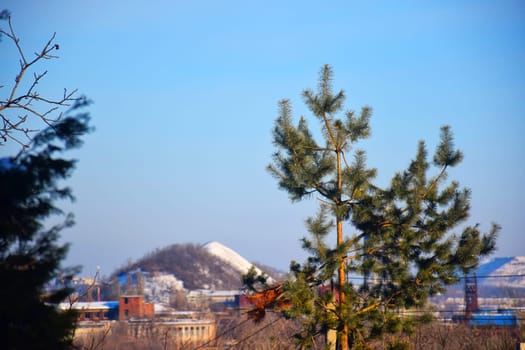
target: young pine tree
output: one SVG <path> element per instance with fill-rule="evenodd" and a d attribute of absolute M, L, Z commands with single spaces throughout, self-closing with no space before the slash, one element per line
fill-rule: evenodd
<path fill-rule="evenodd" d="M 62 187 L 62 181 L 70 176 L 75 166 L 75 160 L 65 159 L 59 156 L 63 151 L 79 147 L 82 143 L 80 137 L 90 130 L 88 124 L 89 118 L 87 114 L 81 113 L 74 116 L 67 116 L 37 134 L 32 140 L 28 148 L 20 152 L 18 156 L 0 158 L 0 280 L 2 284 L 0 291 L 0 327 L 2 349 L 65 349 L 70 346 L 76 323 L 76 314 L 72 311 L 61 311 L 56 307 L 71 291 L 67 288 L 61 288 L 50 291 L 46 288 L 50 281 L 60 274 L 71 277 L 75 270 L 62 269 L 61 263 L 67 254 L 68 245 L 59 243 L 60 232 L 73 224 L 73 218 L 71 214 L 66 215 L 62 224 L 46 225 L 48 219 L 63 213 L 56 205 L 56 200 L 73 199 L 71 191 L 68 187 Z M 86 102 L 80 99 L 72 109 L 81 108 Z"/>
<path fill-rule="evenodd" d="M 280 188 L 288 192 L 292 201 L 299 201 L 315 195 L 320 201 L 319 213 L 305 222 L 310 236 L 303 239 L 302 245 L 311 254 L 304 264 L 292 262 L 291 268 L 294 278 L 286 282 L 283 287 L 286 298 L 293 305 L 284 311 L 287 317 L 295 318 L 303 324 L 302 331 L 296 335 L 299 347 L 316 347 L 322 339 L 330 348 L 363 348 L 372 339 L 386 333 L 409 331 L 412 323 L 423 317 L 409 317 L 399 311 L 422 307 L 429 297 L 444 290 L 445 286 L 457 282 L 462 273 L 467 273 L 477 266 L 480 257 L 494 251 L 498 226 L 494 224 L 488 234 L 482 234 L 477 225 L 465 227 L 459 235 L 452 232 L 468 218 L 470 206 L 470 191 L 461 187 L 457 182 L 447 180 L 448 170 L 461 162 L 462 154 L 454 148 L 451 131 L 447 125 L 441 128 L 441 140 L 430 165 L 424 142 L 420 142 L 415 158 L 406 170 L 394 176 L 388 188 L 380 188 L 371 184 L 377 171 L 366 167 L 364 151 L 356 148 L 356 143 L 370 135 L 369 121 L 371 114 L 370 107 L 363 107 L 358 115 L 353 111 L 343 112 L 344 92 L 334 93 L 332 89 L 332 70 L 327 64 L 321 69 L 318 91 L 304 90 L 303 96 L 307 106 L 319 123 L 322 139 L 317 141 L 304 118 L 294 125 L 289 100 L 279 102 L 280 110 L 273 132 L 273 140 L 277 150 L 268 169 L 277 178 Z M 328 238 L 335 230 L 336 236 L 335 245 L 328 242 Z M 363 277 L 348 280 L 347 275 Z"/>

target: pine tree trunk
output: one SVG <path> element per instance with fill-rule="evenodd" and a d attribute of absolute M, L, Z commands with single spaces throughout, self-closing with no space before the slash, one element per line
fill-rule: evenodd
<path fill-rule="evenodd" d="M 340 264 L 339 271 L 338 281 L 339 293 L 339 305 L 343 304 L 345 299 L 344 287 L 346 282 L 345 279 L 345 260 L 343 259 Z M 339 206 L 341 205 L 342 197 L 342 184 L 341 151 L 336 149 L 337 159 L 337 178 L 338 196 L 336 205 Z M 337 210 L 336 224 L 337 226 L 337 246 L 343 245 L 343 224 L 341 216 L 339 210 Z M 340 338 L 340 350 L 348 350 L 348 326 L 345 322 Z"/>
<path fill-rule="evenodd" d="M 343 289 L 346 283 L 345 278 L 345 262 L 346 261 L 342 260 L 339 269 L 339 305 L 343 304 L 345 299 L 345 294 Z M 348 350 L 348 325 L 345 323 L 343 326 L 343 330 L 340 341 L 341 345 L 340 350 Z M 342 221 L 339 217 L 337 220 L 337 244 L 340 245 L 343 241 Z"/>

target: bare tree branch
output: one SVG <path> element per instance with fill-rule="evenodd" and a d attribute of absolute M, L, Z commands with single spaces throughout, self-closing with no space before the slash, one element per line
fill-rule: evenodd
<path fill-rule="evenodd" d="M 47 70 L 40 73 L 33 72 L 32 80 L 25 79 L 26 73 L 41 61 L 59 58 L 53 53 L 59 49 L 59 45 L 55 41 L 55 32 L 39 52 L 35 52 L 33 58 L 29 60 L 25 54 L 19 39 L 15 33 L 10 17 L 7 17 L 8 23 L 8 30 L 0 29 L 0 34 L 9 39 L 15 46 L 19 56 L 19 69 L 15 76 L 13 85 L 1 84 L 0 89 L 7 89 L 8 93 L 5 99 L 0 96 L 0 146 L 4 145 L 11 140 L 25 148 L 32 139 L 32 135 L 40 130 L 38 126 L 29 128 L 25 124 L 38 125 L 33 123 L 32 119 L 35 119 L 45 126 L 51 126 L 61 118 L 62 113 L 54 114 L 62 108 L 71 106 L 72 103 L 80 99 L 76 97 L 77 89 L 70 91 L 64 89 L 63 95 L 59 99 L 41 96 L 36 87 L 47 74 Z M 2 77 L 0 81 L 7 82 L 8 78 Z M 23 86 L 27 83 L 29 87 L 24 90 Z"/>

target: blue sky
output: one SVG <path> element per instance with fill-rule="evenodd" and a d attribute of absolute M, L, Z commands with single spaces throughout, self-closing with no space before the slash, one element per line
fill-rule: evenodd
<path fill-rule="evenodd" d="M 40 86 L 40 94 L 60 95 L 64 87 L 77 89 L 95 102 L 89 109 L 97 131 L 86 138 L 85 146 L 73 155 L 81 160 L 70 182 L 78 201 L 63 206 L 76 214 L 77 226 L 62 233 L 64 240 L 73 243 L 66 263 L 84 265 L 84 274 L 91 274 L 100 264 L 103 274 L 158 247 L 174 243 L 219 241 L 250 259 L 286 270 L 291 259 L 304 260 L 299 240 L 304 234 L 304 219 L 315 212 L 316 200 L 292 204 L 265 170 L 273 151 L 271 133 L 279 99 L 290 98 L 296 116 L 310 117 L 301 100 L 301 90 L 316 87 L 319 68 L 327 62 L 335 70 L 335 87 L 347 91 L 347 109 L 358 109 L 366 103 L 374 108 L 371 138 L 359 145 L 368 151 L 369 165 L 378 168 L 378 183 L 385 184 L 396 171 L 403 170 L 414 155 L 418 140 L 424 139 L 431 154 L 439 138 L 439 126 L 451 125 L 457 145 L 465 154 L 465 161 L 449 175 L 472 190 L 472 209 L 470 221 L 487 230 L 493 220 L 503 226 L 496 256 L 525 255 L 525 240 L 520 220 L 525 178 L 525 69 L 525 3 L 521 1 L 339 1 L 323 4 L 306 1 L 57 1 L 3 0 L 1 7 L 11 10 L 13 24 L 26 52 L 36 51 L 56 31 L 60 58 L 38 67 L 50 71 Z M 0 44 L 0 78 L 11 82 L 17 63 L 14 48 L 5 38 Z M 12 153 L 12 147 L 5 147 L 0 153 Z"/>

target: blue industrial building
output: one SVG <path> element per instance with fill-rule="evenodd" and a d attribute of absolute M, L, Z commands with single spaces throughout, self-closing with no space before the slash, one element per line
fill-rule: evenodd
<path fill-rule="evenodd" d="M 470 326 L 475 327 L 483 327 L 506 328 L 513 328 L 519 326 L 519 318 L 517 314 L 514 310 L 508 309 L 498 309 L 497 311 L 485 310 L 478 310 L 470 316 L 469 321 Z"/>

